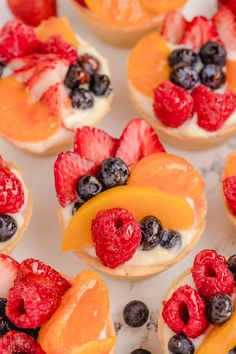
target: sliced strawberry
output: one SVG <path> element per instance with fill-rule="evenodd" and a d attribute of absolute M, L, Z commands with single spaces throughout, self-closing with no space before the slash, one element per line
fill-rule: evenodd
<path fill-rule="evenodd" d="M 51 37 L 50 37 L 46 43 L 42 46 L 41 51 L 42 53 L 49 54 L 55 54 L 59 56 L 61 58 L 67 60 L 70 64 L 74 63 L 78 60 L 78 56 L 77 49 L 73 46 L 70 44 L 66 43 L 60 35 L 55 35 Z"/>
<path fill-rule="evenodd" d="M 71 203 L 78 198 L 75 186 L 80 177 L 86 174 L 91 174 L 95 170 L 96 166 L 94 162 L 90 161 L 85 158 L 80 156 L 76 153 L 70 151 L 59 154 L 54 166 L 54 170 L 55 186 L 58 199 L 61 205 L 64 207 Z"/>
<path fill-rule="evenodd" d="M 153 128 L 142 119 L 137 118 L 132 120 L 128 123 L 121 136 L 118 142 L 117 148 L 115 156 L 120 158 L 125 161 L 127 165 L 131 167 L 136 163 L 143 157 L 156 152 L 166 152 L 160 141 Z"/>
<path fill-rule="evenodd" d="M 118 140 L 112 137 L 104 131 L 97 128 L 86 126 L 82 126 L 84 127 L 78 129 L 75 136 L 74 147 L 75 152 L 98 165 L 104 160 L 114 156 L 117 142 Z"/>
<path fill-rule="evenodd" d="M 230 209 L 235 216 L 236 216 L 236 176 L 232 176 L 225 178 L 223 181 L 223 189 L 226 200 Z"/>
<path fill-rule="evenodd" d="M 0 254 L 0 275 L 1 273 L 0 280 L 0 298 L 6 298 L 8 294 L 9 290 L 13 285 L 16 278 L 18 272 L 20 268 L 20 264 L 12 258 L 11 257 L 6 255 Z"/>
<path fill-rule="evenodd" d="M 33 64 L 33 65 L 27 67 L 16 71 L 14 74 L 15 78 L 19 81 L 23 83 L 24 83 L 30 80 L 30 79 L 35 73 L 37 69 L 37 65 Z"/>
<path fill-rule="evenodd" d="M 63 83 L 57 83 L 49 88 L 43 95 L 41 99 L 41 102 L 45 104 L 48 107 L 51 114 L 54 115 L 62 117 L 68 112 L 72 109 L 71 100 L 69 99 L 67 91 Z"/>
<path fill-rule="evenodd" d="M 165 18 L 163 25 L 161 34 L 164 36 L 167 41 L 174 44 L 178 44 L 180 41 L 182 37 L 186 27 L 187 23 L 187 21 L 181 13 L 177 11 L 171 11 Z"/>
<path fill-rule="evenodd" d="M 213 22 L 215 25 L 217 29 L 219 35 L 227 50 L 236 50 L 236 19 L 235 15 L 231 12 L 231 10 L 225 7 L 222 7 L 213 18 Z"/>

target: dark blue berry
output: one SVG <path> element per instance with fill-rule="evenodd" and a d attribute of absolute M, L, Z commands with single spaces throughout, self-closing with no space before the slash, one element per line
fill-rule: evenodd
<path fill-rule="evenodd" d="M 131 327 L 135 328 L 140 327 L 146 323 L 148 319 L 149 315 L 149 311 L 147 307 L 143 302 L 139 301 L 130 301 L 125 307 L 123 311 L 123 317 L 126 324 Z"/>
<path fill-rule="evenodd" d="M 236 354 L 236 345 L 235 347 L 231 349 L 228 353 L 229 354 Z"/>
<path fill-rule="evenodd" d="M 186 66 L 192 66 L 197 63 L 198 59 L 198 55 L 193 51 L 191 49 L 183 48 L 181 49 L 177 49 L 173 51 L 170 55 L 168 59 L 169 63 L 170 66 L 173 67 L 177 65 Z"/>
<path fill-rule="evenodd" d="M 107 75 L 93 74 L 95 75 L 91 75 L 89 86 L 89 89 L 97 96 L 108 96 L 111 91 L 110 81 L 108 76 Z"/>
<path fill-rule="evenodd" d="M 110 158 L 108 159 L 103 161 L 98 175 L 99 180 L 102 182 L 103 186 L 107 189 L 112 187 L 125 185 L 130 174 L 129 169 L 125 162 L 119 158 Z"/>
<path fill-rule="evenodd" d="M 100 64 L 98 60 L 94 57 L 88 54 L 83 54 L 85 55 L 80 56 L 78 60 L 78 62 L 83 68 L 86 73 L 90 75 L 95 73 L 98 72 L 100 68 Z"/>
<path fill-rule="evenodd" d="M 84 110 L 92 107 L 94 102 L 92 94 L 87 89 L 79 88 L 74 88 L 70 93 L 70 97 L 72 102 L 72 106 L 75 108 Z"/>
<path fill-rule="evenodd" d="M 207 64 L 207 65 L 203 67 L 199 74 L 200 80 L 202 83 L 203 84 L 212 89 L 217 89 L 224 85 L 226 80 L 226 76 L 224 72 L 221 67 L 221 66 L 213 64 Z"/>
<path fill-rule="evenodd" d="M 218 294 L 216 295 L 211 297 L 207 306 L 207 316 L 209 320 L 209 322 L 215 325 L 221 325 L 225 322 L 231 317 L 233 310 L 233 303 L 230 297 L 230 296 L 223 294 Z"/>
<path fill-rule="evenodd" d="M 236 254 L 233 255 L 228 258 L 227 263 L 228 267 L 235 277 L 236 275 Z"/>
<path fill-rule="evenodd" d="M 0 316 L 6 315 L 5 314 L 5 310 L 7 302 L 7 299 L 3 298 L 0 298 Z"/>
<path fill-rule="evenodd" d="M 168 348 L 171 354 L 193 354 L 195 351 L 193 344 L 187 337 L 181 334 L 179 334 L 172 337 L 171 337 L 168 343 Z"/>
<path fill-rule="evenodd" d="M 5 309 L 7 302 L 7 300 L 3 298 L 0 298 L 0 337 L 4 335 L 15 328 L 14 326 L 6 316 L 5 313 Z"/>
<path fill-rule="evenodd" d="M 214 64 L 218 65 L 223 66 L 225 65 L 226 61 L 227 54 L 225 48 L 220 44 L 216 42 L 210 41 L 209 41 L 202 47 L 199 54 L 201 59 L 204 64 Z"/>
<path fill-rule="evenodd" d="M 139 348 L 141 349 L 137 349 L 131 352 L 130 354 L 153 354 L 149 351 L 144 349 Z"/>
<path fill-rule="evenodd" d="M 84 201 L 80 200 L 79 200 L 75 202 L 72 209 L 72 215 L 74 215 L 79 208 L 84 204 Z"/>
<path fill-rule="evenodd" d="M 170 229 L 165 229 L 162 233 L 160 242 L 160 246 L 167 249 L 170 249 L 178 245 L 180 246 L 182 242 L 182 239 L 180 233 L 174 230 Z"/>
<path fill-rule="evenodd" d="M 3 214 L 5 215 L 0 215 L 0 242 L 5 242 L 9 240 L 16 233 L 17 229 L 17 225 L 15 220 L 12 216 Z"/>
<path fill-rule="evenodd" d="M 89 78 L 89 77 L 81 66 L 77 64 L 72 64 L 69 69 L 64 82 L 67 87 L 71 89 L 78 87 L 78 86 L 87 82 L 88 82 Z"/>
<path fill-rule="evenodd" d="M 157 246 L 160 242 L 161 237 L 163 229 L 163 227 L 160 221 L 154 216 L 145 216 L 140 222 L 140 227 L 142 231 L 142 237 L 141 248 L 144 250 L 148 250 L 152 249 Z"/>
<path fill-rule="evenodd" d="M 178 66 L 180 67 L 173 68 L 173 69 L 170 75 L 170 80 L 175 84 L 187 90 L 188 90 L 194 87 L 198 81 L 199 79 L 197 71 L 192 67 L 190 66 Z"/>
<path fill-rule="evenodd" d="M 83 201 L 86 201 L 90 199 L 100 193 L 103 189 L 103 187 L 100 181 L 95 177 L 91 175 L 86 175 L 82 177 L 81 177 L 77 183 L 76 188 L 78 195 Z"/>

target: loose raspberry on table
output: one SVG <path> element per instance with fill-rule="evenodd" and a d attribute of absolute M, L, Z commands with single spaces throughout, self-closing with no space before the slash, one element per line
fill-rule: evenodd
<path fill-rule="evenodd" d="M 58 55 L 61 59 L 65 59 L 66 60 L 71 64 L 75 63 L 78 59 L 78 54 L 76 48 L 72 45 L 64 41 L 62 37 L 59 35 L 52 35 L 48 40 L 42 47 L 41 52 L 47 54 L 54 54 Z"/>
<path fill-rule="evenodd" d="M 223 181 L 223 189 L 224 193 L 228 206 L 233 214 L 236 216 L 236 176 L 232 176 L 225 178 Z"/>
<path fill-rule="evenodd" d="M 8 333 L 1 337 L 0 338 L 0 353 L 5 354 L 33 354 L 37 353 L 38 354 L 42 354 L 44 353 L 40 347 L 36 342 L 34 338 L 22 332 L 14 331 L 9 331 Z M 41 349 L 41 352 L 38 350 Z"/>

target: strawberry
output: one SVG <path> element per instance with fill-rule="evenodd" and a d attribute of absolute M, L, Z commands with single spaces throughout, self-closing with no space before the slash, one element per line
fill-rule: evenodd
<path fill-rule="evenodd" d="M 207 87 L 203 85 L 198 85 L 191 94 L 194 100 L 194 111 L 198 114 L 197 121 L 198 125 L 202 128 L 208 131 L 216 131 L 222 127 L 225 122 L 234 111 L 236 108 L 236 96 L 229 92 L 223 94 L 217 93 L 211 90 Z"/>
<path fill-rule="evenodd" d="M 138 118 L 132 120 L 128 123 L 121 136 L 118 142 L 115 157 L 118 157 L 125 161 L 129 167 L 133 165 L 138 162 L 141 158 L 153 153 L 158 152 L 164 152 L 165 150 L 158 138 L 153 128 L 147 123 L 143 120 Z"/>
<path fill-rule="evenodd" d="M 83 0 L 76 0 L 76 2 L 80 5 L 84 7 L 87 7 L 85 1 Z"/>
<path fill-rule="evenodd" d="M 187 24 L 187 21 L 181 13 L 177 11 L 171 11 L 165 18 L 163 25 L 161 34 L 164 36 L 167 41 L 174 44 L 178 44 L 180 41 L 182 37 Z"/>
<path fill-rule="evenodd" d="M 82 126 L 84 127 L 78 129 L 75 136 L 74 147 L 75 152 L 98 165 L 104 160 L 114 156 L 117 142 L 117 140 L 109 135 L 103 131 L 97 128 L 86 126 Z"/>
<path fill-rule="evenodd" d="M 43 95 L 41 99 L 41 102 L 45 104 L 48 107 L 51 114 L 54 115 L 63 117 L 66 111 L 70 109 L 72 109 L 71 101 L 68 96 L 68 94 L 63 83 L 57 83 L 49 88 Z"/>
<path fill-rule="evenodd" d="M 10 288 L 13 286 L 15 279 L 20 268 L 20 264 L 12 258 L 11 257 L 6 255 L 0 254 L 0 275 L 1 273 L 0 280 L 0 298 L 6 298 Z"/>
<path fill-rule="evenodd" d="M 228 7 L 236 16 L 236 0 L 218 0 L 219 6 L 219 7 L 224 6 Z"/>
<path fill-rule="evenodd" d="M 231 10 L 223 6 L 213 18 L 213 22 L 215 25 L 219 34 L 220 38 L 225 46 L 227 50 L 236 50 L 236 19 L 235 15 L 231 12 Z"/>
<path fill-rule="evenodd" d="M 38 26 L 41 22 L 41 21 L 57 15 L 57 9 L 56 0 L 31 0 L 26 3 L 25 0 L 7 0 L 10 8 L 15 17 L 16 17 L 24 22 L 29 25 L 34 26 Z"/>
<path fill-rule="evenodd" d="M 46 43 L 41 47 L 41 52 L 45 54 L 54 54 L 58 55 L 61 59 L 63 59 L 67 60 L 70 64 L 74 63 L 78 60 L 78 56 L 77 49 L 73 46 L 64 41 L 62 37 L 59 35 L 55 35 L 50 37 Z"/>
<path fill-rule="evenodd" d="M 236 176 L 232 176 L 225 178 L 223 181 L 223 189 L 226 200 L 230 209 L 235 216 L 236 216 Z"/>
<path fill-rule="evenodd" d="M 73 152 L 68 152 L 63 153 L 59 154 L 54 166 L 54 170 L 55 186 L 58 199 L 63 208 L 67 206 L 67 205 L 71 203 L 78 198 L 75 186 L 80 177 L 86 174 L 92 174 L 96 167 L 95 163 L 84 158 Z"/>

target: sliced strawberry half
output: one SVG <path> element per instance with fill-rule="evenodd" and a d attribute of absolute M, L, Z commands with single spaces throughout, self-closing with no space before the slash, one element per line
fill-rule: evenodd
<path fill-rule="evenodd" d="M 0 280 L 0 298 L 7 298 L 8 293 L 10 289 L 13 285 L 17 275 L 20 268 L 20 264 L 12 258 L 11 257 L 6 255 L 0 254 L 0 275 L 1 273 Z"/>
<path fill-rule="evenodd" d="M 67 91 L 63 83 L 58 83 L 48 88 L 49 89 L 42 95 L 41 102 L 45 104 L 48 107 L 51 114 L 57 116 L 63 117 L 72 109 L 71 100 L 69 99 Z"/>
<path fill-rule="evenodd" d="M 161 34 L 164 36 L 167 41 L 174 44 L 178 44 L 180 41 L 184 33 L 187 23 L 187 21 L 181 13 L 177 11 L 171 11 L 165 18 L 163 25 Z"/>
<path fill-rule="evenodd" d="M 235 216 L 236 216 L 236 176 L 232 176 L 225 178 L 223 181 L 223 189 L 226 200 L 230 209 Z"/>
<path fill-rule="evenodd" d="M 225 46 L 227 50 L 236 50 L 236 18 L 232 11 L 226 7 L 222 7 L 213 18 L 213 22 L 215 25 L 221 40 Z"/>
<path fill-rule="evenodd" d="M 60 35 L 55 35 L 50 37 L 46 43 L 41 47 L 41 52 L 44 53 L 48 54 L 52 54 L 52 53 L 57 55 L 61 58 L 67 60 L 70 64 L 74 63 L 78 60 L 78 56 L 77 49 L 73 46 L 70 44 L 66 43 Z"/>

